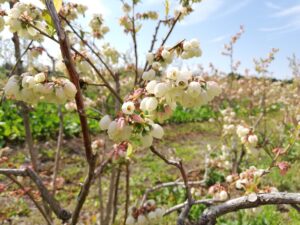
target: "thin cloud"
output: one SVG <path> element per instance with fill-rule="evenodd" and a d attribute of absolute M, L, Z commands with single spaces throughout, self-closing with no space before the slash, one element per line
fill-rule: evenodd
<path fill-rule="evenodd" d="M 220 15 L 220 17 L 221 17 L 225 16 L 230 15 L 240 10 L 246 6 L 252 1 L 250 0 L 243 0 L 239 3 L 235 4 Z"/>
<path fill-rule="evenodd" d="M 193 25 L 204 21 L 214 16 L 218 11 L 224 4 L 224 0 L 207 0 L 200 3 L 201 4 L 196 4 L 194 7 L 194 11 L 191 15 L 186 18 L 184 22 L 181 23 L 184 25 Z"/>
<path fill-rule="evenodd" d="M 274 17 L 285 17 L 290 16 L 299 15 L 300 11 L 300 4 L 293 6 L 282 10 L 275 14 L 274 13 Z"/>
<path fill-rule="evenodd" d="M 281 26 L 271 27 L 260 28 L 259 30 L 263 32 L 273 32 L 282 33 L 280 34 L 296 31 L 300 29 L 300 17 L 298 17 L 286 24 Z"/>
<path fill-rule="evenodd" d="M 274 10 L 278 10 L 282 8 L 278 5 L 270 1 L 266 1 L 268 2 L 265 2 L 265 5 L 269 8 Z"/>
<path fill-rule="evenodd" d="M 221 35 L 216 37 L 211 40 L 210 39 L 210 43 L 216 43 L 221 42 L 228 38 L 230 36 L 227 34 L 225 35 Z"/>

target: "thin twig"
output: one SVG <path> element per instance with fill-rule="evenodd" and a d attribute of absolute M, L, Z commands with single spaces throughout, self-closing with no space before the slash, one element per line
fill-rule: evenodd
<path fill-rule="evenodd" d="M 112 70 L 102 58 L 100 54 L 94 50 L 95 48 L 95 46 L 92 47 L 88 42 L 89 41 L 83 40 L 85 39 L 81 36 L 67 19 L 61 15 L 60 16 L 67 24 L 71 29 L 76 36 L 87 46 L 90 50 L 100 61 L 108 71 L 112 77 L 114 79 L 115 79 L 115 75 L 113 71 Z"/>
<path fill-rule="evenodd" d="M 59 167 L 60 159 L 60 155 L 61 147 L 63 139 L 63 115 L 61 107 L 62 106 L 58 106 L 58 110 L 59 124 L 59 130 L 57 142 L 57 145 L 55 159 L 54 167 L 53 178 L 52 189 L 53 187 L 53 195 L 55 195 L 56 189 L 56 183 Z"/>
<path fill-rule="evenodd" d="M 35 173 L 32 169 L 28 168 L 24 169 L 0 169 L 0 174 L 7 175 L 5 176 L 12 175 L 17 176 L 28 177 L 34 182 L 38 189 L 41 195 L 42 199 L 48 203 L 51 209 L 59 219 L 60 219 L 64 222 L 68 220 L 71 216 L 71 213 L 62 208 L 59 203 L 47 189 L 43 183 L 41 179 L 38 174 Z"/>
<path fill-rule="evenodd" d="M 16 61 L 16 62 L 13 67 L 11 71 L 10 72 L 9 76 L 12 76 L 20 62 L 21 62 L 22 59 L 30 48 L 31 44 L 32 46 L 33 41 L 32 39 L 24 51 Z"/>
<path fill-rule="evenodd" d="M 123 225 L 127 224 L 126 223 L 126 219 L 127 221 L 129 207 L 130 199 L 130 172 L 129 165 L 130 165 L 128 161 L 125 166 L 126 166 L 125 169 L 126 177 L 125 179 L 126 183 L 125 190 L 126 197 L 125 204 L 125 209 Z"/>
<path fill-rule="evenodd" d="M 28 190 L 16 179 L 11 175 L 6 175 L 9 179 L 20 187 L 31 200 L 37 208 L 42 215 L 46 221 L 48 225 L 52 225 L 52 222 L 51 221 L 46 214 L 43 209 L 38 203 L 35 199 L 33 195 L 30 190 Z"/>

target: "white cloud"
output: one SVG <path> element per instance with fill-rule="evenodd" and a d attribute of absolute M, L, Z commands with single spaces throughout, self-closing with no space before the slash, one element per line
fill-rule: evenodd
<path fill-rule="evenodd" d="M 222 16 L 226 16 L 234 13 L 238 11 L 243 8 L 251 2 L 251 0 L 242 0 L 238 3 L 232 3 L 234 2 L 230 3 L 234 5 L 233 6 L 226 10 L 222 13 L 221 13 L 220 17 Z"/>
<path fill-rule="evenodd" d="M 274 10 L 278 10 L 282 8 L 278 5 L 270 1 L 266 1 L 268 2 L 265 2 L 265 5 L 269 8 Z"/>
<path fill-rule="evenodd" d="M 291 7 L 290 7 L 282 10 L 275 14 L 273 15 L 276 17 L 283 17 L 290 16 L 299 15 L 300 13 L 300 5 L 296 5 Z"/>
<path fill-rule="evenodd" d="M 227 34 L 225 35 L 221 35 L 216 37 L 211 40 L 210 39 L 210 43 L 216 43 L 221 42 L 229 37 L 229 35 Z"/>
<path fill-rule="evenodd" d="M 260 28 L 259 30 L 263 32 L 271 32 L 286 33 L 298 30 L 300 29 L 300 18 L 298 18 L 284 25 L 280 26 L 272 27 L 268 27 Z"/>
<path fill-rule="evenodd" d="M 192 8 L 194 8 L 194 12 L 185 19 L 184 22 L 181 23 L 184 25 L 191 25 L 199 23 L 204 21 L 208 19 L 209 18 L 214 17 L 214 13 L 215 15 L 219 9 L 224 5 L 224 1 L 222 0 L 206 0 L 199 4 L 197 4 Z"/>

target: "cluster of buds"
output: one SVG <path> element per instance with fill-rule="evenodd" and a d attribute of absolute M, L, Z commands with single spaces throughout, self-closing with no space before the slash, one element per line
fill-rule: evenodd
<path fill-rule="evenodd" d="M 193 39 L 189 41 L 185 41 L 183 44 L 182 54 L 181 52 L 180 56 L 183 59 L 187 59 L 195 57 L 200 57 L 202 54 L 202 50 L 201 52 L 199 41 L 197 39 Z"/>
<path fill-rule="evenodd" d="M 102 118 L 99 123 L 102 130 L 106 130 L 110 138 L 115 141 L 126 141 L 133 137 L 139 139 L 143 147 L 147 147 L 151 146 L 154 138 L 160 139 L 164 136 L 164 131 L 162 127 L 158 124 L 154 123 L 151 119 L 144 119 L 140 116 L 136 114 L 133 114 L 135 106 L 132 102 L 127 102 L 122 105 L 123 116 L 113 120 L 107 115 Z"/>
<path fill-rule="evenodd" d="M 40 56 L 41 56 L 44 51 L 45 50 L 41 47 L 31 47 L 30 49 L 29 47 L 28 56 L 31 60 L 32 59 L 36 58 Z"/>
<path fill-rule="evenodd" d="M 229 44 L 225 44 L 224 47 L 223 52 L 222 50 L 221 54 L 227 56 L 232 56 L 233 51 L 233 47 L 236 42 L 240 39 L 242 35 L 245 31 L 243 26 L 241 24 L 240 29 L 236 34 L 232 36 L 230 41 Z"/>
<path fill-rule="evenodd" d="M 19 2 L 17 2 L 14 6 L 13 8 L 8 11 L 8 16 L 7 23 L 6 23 L 9 27 L 10 32 L 15 33 L 13 32 L 18 32 L 19 36 L 26 39 L 33 40 L 41 41 L 43 39 L 42 35 L 32 26 L 28 24 L 30 24 L 34 25 L 36 27 L 41 30 L 44 30 L 45 24 L 43 23 L 42 12 L 32 4 L 27 4 Z"/>
<path fill-rule="evenodd" d="M 158 18 L 158 13 L 154 11 L 147 11 L 149 12 L 141 13 L 137 13 L 136 16 L 137 19 L 142 19 L 147 20 L 145 19 L 157 20 Z"/>
<path fill-rule="evenodd" d="M 154 224 L 159 223 L 159 222 L 162 218 L 165 212 L 166 211 L 162 208 L 157 208 L 154 200 L 148 200 L 142 207 L 138 208 L 135 207 L 131 208 L 131 213 L 129 216 L 126 220 L 126 225 L 135 225 L 133 224 L 142 225 Z"/>
<path fill-rule="evenodd" d="M 0 32 L 3 31 L 5 24 L 4 16 L 6 15 L 5 11 L 3 11 L 0 7 Z"/>
<path fill-rule="evenodd" d="M 276 48 L 272 48 L 270 52 L 269 52 L 267 57 L 265 58 L 260 58 L 259 60 L 255 59 L 254 58 L 255 69 L 258 73 L 263 74 L 267 72 L 270 65 L 273 61 L 275 58 L 275 54 L 280 50 Z"/>
<path fill-rule="evenodd" d="M 67 79 L 53 79 L 49 82 L 45 73 L 40 73 L 33 76 L 29 73 L 24 73 L 20 76 L 16 75 L 11 76 L 8 81 L 4 88 L 4 90 L 6 97 L 26 102 L 30 104 L 35 104 L 39 102 L 44 102 L 62 104 L 69 100 L 73 100 L 77 91 L 75 85 Z"/>
<path fill-rule="evenodd" d="M 253 133 L 252 129 L 249 128 L 241 125 L 238 125 L 236 131 L 238 136 L 243 144 L 244 144 L 248 147 L 252 148 L 256 147 L 258 141 L 258 137 L 254 134 Z"/>
<path fill-rule="evenodd" d="M 94 141 L 93 141 L 91 145 L 92 149 L 94 154 L 103 150 L 104 150 L 105 146 L 105 141 L 102 139 L 98 139 Z"/>
<path fill-rule="evenodd" d="M 133 26 L 132 22 L 129 17 L 130 16 L 124 16 L 119 19 L 119 24 L 124 27 L 124 30 L 127 34 L 128 32 L 133 30 Z"/>
<path fill-rule="evenodd" d="M 251 189 L 251 191 L 253 191 L 257 192 L 257 186 L 259 183 L 259 178 L 263 176 L 265 171 L 266 170 L 260 169 L 255 168 L 257 167 L 251 166 L 249 169 L 243 172 L 238 175 L 230 175 L 226 177 L 226 182 L 231 183 L 235 183 L 236 190 L 237 189 L 242 189 L 247 190 Z"/>
<path fill-rule="evenodd" d="M 193 11 L 191 7 L 189 6 L 181 6 L 183 5 L 180 6 L 174 10 L 174 17 L 177 18 L 179 17 L 179 20 L 181 20 L 186 16 L 188 15 Z"/>
<path fill-rule="evenodd" d="M 115 48 L 111 47 L 109 43 L 106 43 L 102 45 L 102 53 L 107 59 L 108 60 L 113 64 L 117 64 L 119 61 L 120 54 L 119 53 Z"/>
<path fill-rule="evenodd" d="M 87 7 L 83 5 L 75 3 L 71 3 L 69 2 L 65 4 L 64 3 L 60 11 L 60 15 L 69 20 L 69 21 L 74 20 L 78 18 L 78 15 L 84 15 L 87 9 Z"/>
<path fill-rule="evenodd" d="M 223 135 L 230 135 L 235 133 L 236 129 L 235 123 L 236 119 L 236 113 L 231 109 L 233 108 L 227 108 L 223 110 L 221 110 L 221 114 L 223 118 Z"/>
<path fill-rule="evenodd" d="M 216 185 L 211 186 L 208 191 L 208 194 L 212 195 L 214 200 L 219 201 L 226 201 L 228 198 L 229 197 L 225 187 L 223 187 L 223 186 L 219 184 L 214 184 Z"/>
<path fill-rule="evenodd" d="M 162 47 L 156 54 L 150 53 L 148 53 L 146 57 L 148 64 L 152 66 L 151 67 L 152 69 L 158 72 L 163 68 L 172 63 L 175 55 L 182 58 L 183 59 L 187 59 L 195 57 L 200 57 L 202 54 L 199 41 L 197 39 L 193 39 L 189 41 L 182 41 L 178 43 L 178 44 L 171 48 L 166 47 Z"/>
<path fill-rule="evenodd" d="M 109 32 L 109 27 L 104 25 L 103 24 L 103 19 L 101 14 L 94 14 L 92 18 L 89 24 L 89 25 L 91 28 L 93 33 L 93 37 L 100 39 L 103 38 L 104 35 Z"/>

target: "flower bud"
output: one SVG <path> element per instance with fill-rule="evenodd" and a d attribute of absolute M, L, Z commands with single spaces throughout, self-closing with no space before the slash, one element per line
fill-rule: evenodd
<path fill-rule="evenodd" d="M 152 69 L 148 70 L 150 71 L 145 71 L 142 76 L 143 80 L 149 81 L 147 80 L 153 80 L 155 77 L 155 71 Z"/>
<path fill-rule="evenodd" d="M 76 86 L 71 82 L 67 80 L 63 87 L 65 95 L 70 99 L 74 99 L 77 92 Z"/>
<path fill-rule="evenodd" d="M 109 126 L 112 121 L 109 115 L 106 115 L 102 117 L 99 123 L 101 129 L 103 130 L 107 130 Z"/>
<path fill-rule="evenodd" d="M 34 77 L 35 82 L 37 83 L 41 83 L 45 81 L 46 80 L 46 76 L 45 73 L 41 72 L 43 73 L 36 74 Z"/>
<path fill-rule="evenodd" d="M 134 113 L 135 107 L 133 102 L 130 101 L 128 102 L 123 103 L 122 108 L 122 112 L 125 114 L 132 115 Z"/>
<path fill-rule="evenodd" d="M 151 134 L 154 138 L 161 139 L 163 137 L 164 133 L 164 131 L 162 127 L 158 124 L 153 124 L 152 127 Z"/>

